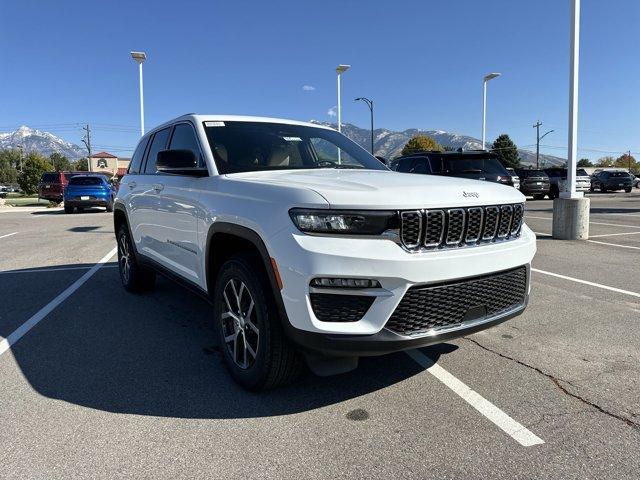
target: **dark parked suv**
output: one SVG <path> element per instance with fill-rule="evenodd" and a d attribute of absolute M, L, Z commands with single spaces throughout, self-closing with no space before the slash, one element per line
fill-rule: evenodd
<path fill-rule="evenodd" d="M 593 193 L 594 189 L 599 189 L 603 193 L 607 191 L 625 190 L 625 192 L 631 192 L 633 183 L 632 177 L 629 173 L 622 171 L 600 171 L 591 178 L 591 185 L 590 189 Z"/>
<path fill-rule="evenodd" d="M 523 194 L 533 196 L 536 200 L 543 199 L 550 191 L 550 183 L 548 175 L 543 170 L 535 169 L 515 169 L 520 179 L 520 189 Z"/>
<path fill-rule="evenodd" d="M 397 172 L 441 175 L 488 181 L 513 186 L 512 176 L 500 162 L 495 154 L 484 151 L 449 152 L 430 152 L 421 152 L 401 157 L 396 162 L 396 168 Z"/>

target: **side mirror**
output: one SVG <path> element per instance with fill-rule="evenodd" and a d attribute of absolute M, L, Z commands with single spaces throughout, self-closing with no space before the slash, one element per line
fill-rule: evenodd
<path fill-rule="evenodd" d="M 190 150 L 163 150 L 157 153 L 156 169 L 161 172 L 186 175 L 201 176 L 205 176 L 209 174 L 206 168 L 198 168 L 198 160 L 195 154 Z"/>

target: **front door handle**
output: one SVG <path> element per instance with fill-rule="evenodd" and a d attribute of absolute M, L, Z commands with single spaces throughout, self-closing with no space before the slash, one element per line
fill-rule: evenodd
<path fill-rule="evenodd" d="M 134 181 L 130 182 L 129 181 L 128 186 L 131 190 L 132 189 L 136 187 L 137 187 L 137 183 Z"/>
<path fill-rule="evenodd" d="M 157 183 L 158 184 L 154 184 L 152 188 L 157 192 L 159 192 L 163 190 L 164 186 L 163 184 Z"/>

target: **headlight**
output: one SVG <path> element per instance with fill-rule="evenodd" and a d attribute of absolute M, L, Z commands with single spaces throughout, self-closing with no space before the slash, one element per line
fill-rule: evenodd
<path fill-rule="evenodd" d="M 296 227 L 302 232 L 315 233 L 326 233 L 368 235 L 379 235 L 390 228 L 398 228 L 397 213 L 392 211 L 358 211 L 322 210 L 292 209 L 289 213 Z"/>

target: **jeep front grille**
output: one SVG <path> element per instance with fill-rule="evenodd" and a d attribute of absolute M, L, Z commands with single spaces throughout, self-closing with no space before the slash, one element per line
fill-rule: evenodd
<path fill-rule="evenodd" d="M 524 204 L 505 204 L 507 205 L 472 207 L 400 211 L 400 239 L 402 244 L 406 249 L 414 251 L 426 249 L 453 248 L 474 245 L 517 238 L 520 234 L 523 221 Z"/>
<path fill-rule="evenodd" d="M 413 287 L 408 290 L 384 327 L 396 333 L 409 336 L 433 333 L 462 326 L 466 323 L 490 320 L 524 307 L 526 300 L 528 278 L 526 265 L 512 269 L 487 275 L 431 285 Z"/>

